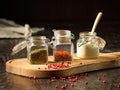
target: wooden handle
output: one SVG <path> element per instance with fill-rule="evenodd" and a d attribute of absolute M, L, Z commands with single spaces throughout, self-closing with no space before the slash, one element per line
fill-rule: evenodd
<path fill-rule="evenodd" d="M 93 33 L 95 31 L 98 24 L 102 16 L 102 12 L 99 12 L 96 18 L 92 28 L 91 33 Z"/>

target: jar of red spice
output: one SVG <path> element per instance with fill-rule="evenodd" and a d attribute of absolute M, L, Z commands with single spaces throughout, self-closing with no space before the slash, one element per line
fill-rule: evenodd
<path fill-rule="evenodd" d="M 57 61 L 72 61 L 73 60 L 74 50 L 74 46 L 72 42 L 72 39 L 74 39 L 74 35 L 72 34 L 70 30 L 53 30 L 54 34 L 53 38 L 52 36 L 52 41 L 51 41 L 53 45 L 53 52 L 54 60 Z"/>

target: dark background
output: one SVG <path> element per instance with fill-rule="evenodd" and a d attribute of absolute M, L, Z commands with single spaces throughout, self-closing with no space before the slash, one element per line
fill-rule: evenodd
<path fill-rule="evenodd" d="M 1 0 L 0 3 L 0 18 L 5 18 L 11 20 L 13 20 L 18 23 L 21 24 L 29 23 L 31 25 L 46 24 L 51 23 L 55 24 L 70 23 L 74 23 L 72 24 L 79 23 L 89 22 L 93 23 L 96 16 L 99 11 L 103 12 L 103 16 L 101 22 L 116 22 L 120 21 L 120 5 L 119 0 Z"/>

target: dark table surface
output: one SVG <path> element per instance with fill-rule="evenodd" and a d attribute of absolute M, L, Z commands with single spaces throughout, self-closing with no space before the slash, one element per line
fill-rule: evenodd
<path fill-rule="evenodd" d="M 50 78 L 44 79 L 30 79 L 25 77 L 12 74 L 5 71 L 5 63 L 9 60 L 15 58 L 27 57 L 26 56 L 26 49 L 13 56 L 11 55 L 11 51 L 14 46 L 15 45 L 19 42 L 23 40 L 24 39 L 12 39 L 8 38 L 10 39 L 0 39 L 0 90 L 65 90 L 63 89 L 68 90 L 120 90 L 120 67 L 116 68 L 107 69 L 105 70 L 101 70 L 90 72 L 82 73 L 84 74 L 73 75 L 72 80 L 76 79 L 71 84 L 70 79 L 69 80 L 66 76 L 65 80 L 64 80 L 60 78 L 55 78 L 54 80 Z M 120 24 L 119 22 L 116 22 L 112 23 L 101 23 L 97 29 L 97 34 L 106 40 L 107 43 L 106 46 L 102 52 L 111 52 L 120 51 Z M 70 29 L 75 35 L 75 40 L 73 40 L 76 49 L 76 41 L 79 37 L 78 33 L 82 31 L 90 31 L 91 26 L 86 24 L 81 26 L 82 25 L 77 24 L 77 25 L 72 24 L 60 25 L 55 25 L 57 26 L 51 25 L 50 24 L 45 26 L 45 31 L 35 34 L 36 35 L 45 35 L 49 38 L 51 38 L 53 34 L 52 29 Z"/>

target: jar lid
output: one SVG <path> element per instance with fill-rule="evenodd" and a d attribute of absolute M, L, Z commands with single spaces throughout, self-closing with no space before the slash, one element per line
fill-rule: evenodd
<path fill-rule="evenodd" d="M 80 36 L 96 36 L 98 34 L 96 32 L 92 33 L 88 31 L 84 32 L 80 32 L 79 35 Z"/>
<path fill-rule="evenodd" d="M 46 36 L 32 36 L 28 38 L 28 41 L 35 42 L 33 41 L 42 42 L 44 41 L 45 42 L 49 42 L 49 40 L 50 39 L 46 38 Z"/>
<path fill-rule="evenodd" d="M 32 36 L 27 39 L 31 40 L 45 40 L 46 38 L 46 36 Z"/>
<path fill-rule="evenodd" d="M 69 37 L 71 36 L 71 31 L 69 30 L 62 30 L 64 29 L 60 30 L 53 29 L 54 35 L 56 37 L 62 36 L 66 37 L 64 36 Z"/>

